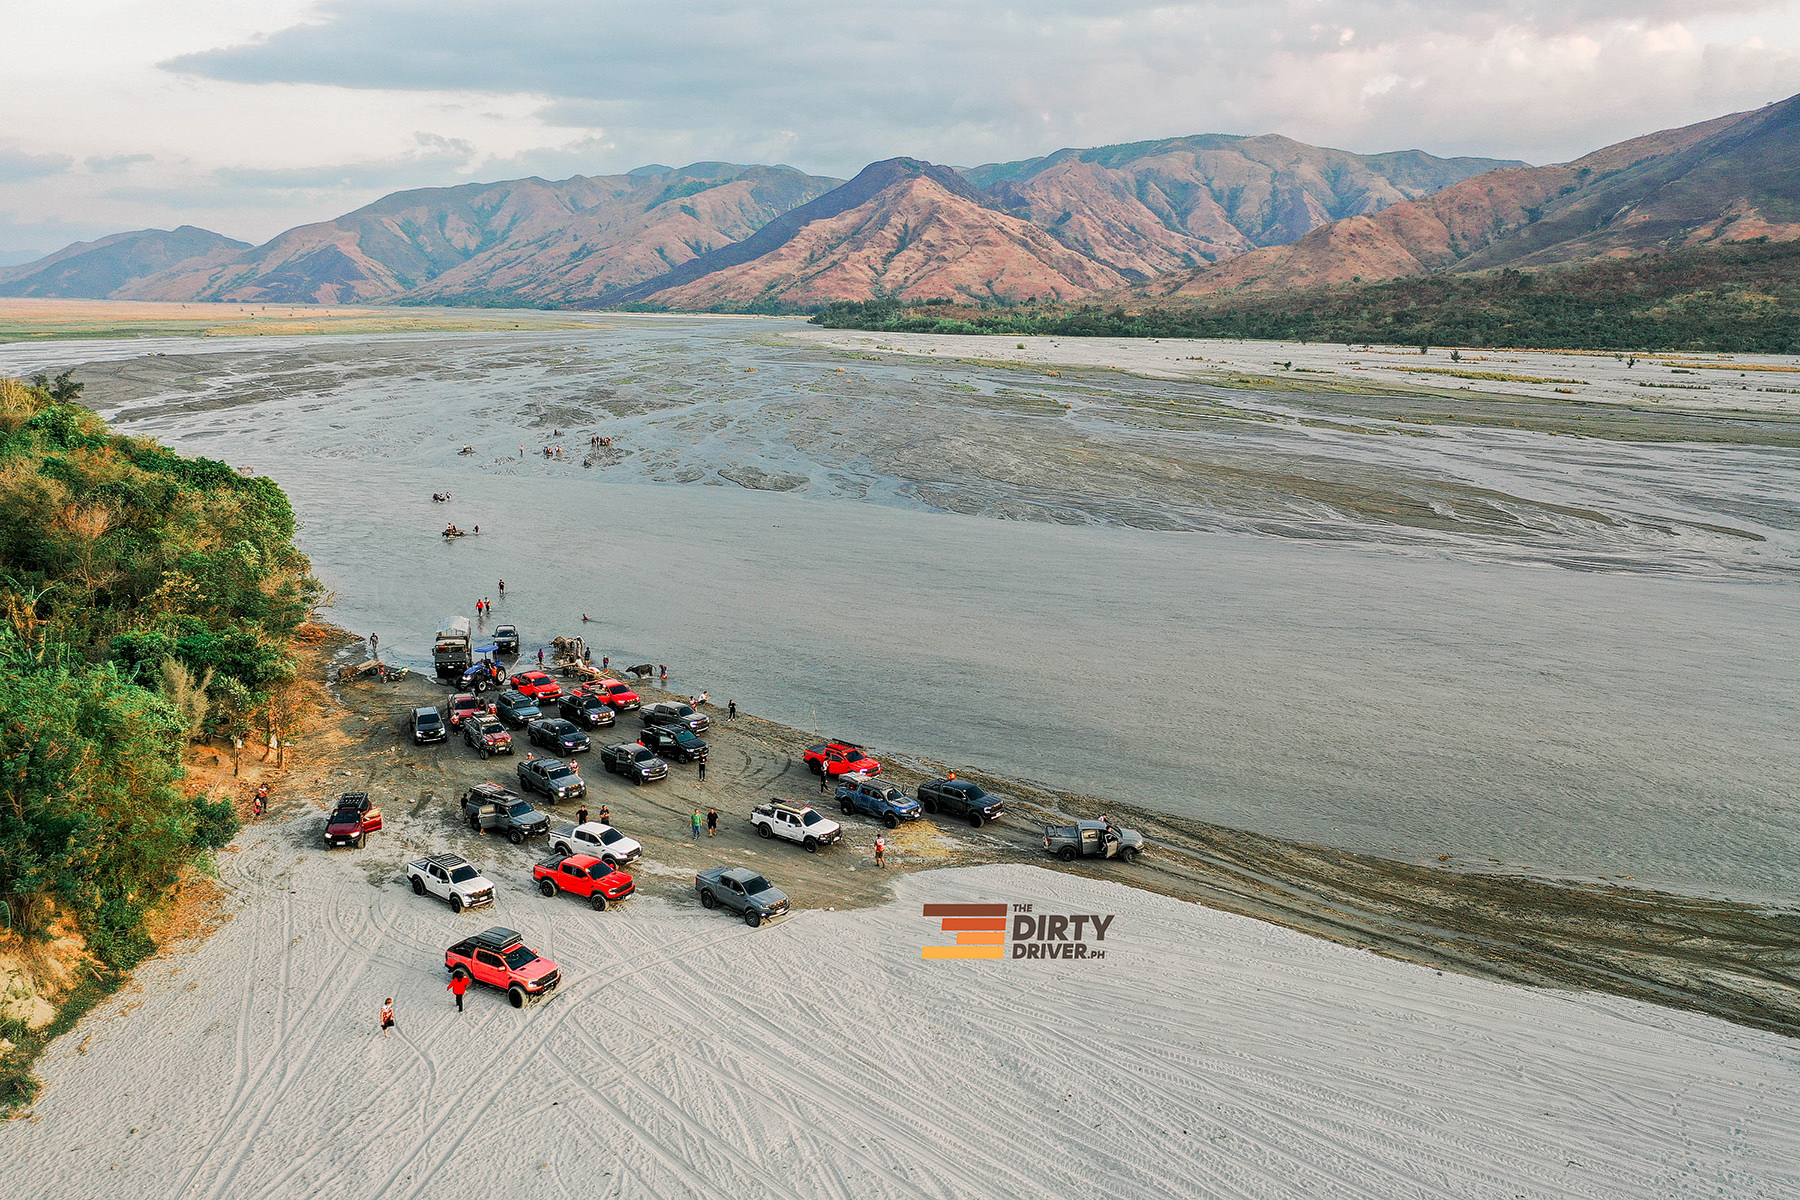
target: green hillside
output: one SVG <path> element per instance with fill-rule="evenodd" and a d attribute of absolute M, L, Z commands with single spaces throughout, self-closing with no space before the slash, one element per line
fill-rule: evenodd
<path fill-rule="evenodd" d="M 829 305 L 812 319 L 818 325 L 879 331 L 1072 336 L 1236 338 L 1296 341 L 1511 348 L 1716 351 L 1742 353 L 1800 353 L 1800 243 L 1757 241 L 1541 270 L 1426 276 L 1371 285 L 1220 296 L 1180 307 L 969 307 L 945 304 L 905 305 L 883 300 Z"/>

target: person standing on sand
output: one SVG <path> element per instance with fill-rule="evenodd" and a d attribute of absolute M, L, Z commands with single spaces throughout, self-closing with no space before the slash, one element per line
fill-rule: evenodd
<path fill-rule="evenodd" d="M 703 819 L 700 811 L 697 807 L 693 812 L 691 820 L 692 836 L 691 840 L 697 840 L 700 835 L 700 831 L 702 827 Z"/>
<path fill-rule="evenodd" d="M 589 817 L 589 811 L 584 804 L 578 808 L 576 815 L 576 822 L 577 826 L 585 825 L 588 821 Z"/>
<path fill-rule="evenodd" d="M 829 773 L 826 769 L 824 764 L 821 762 L 820 773 L 819 791 L 822 794 L 826 792 L 829 779 Z"/>
<path fill-rule="evenodd" d="M 467 989 L 468 977 L 460 972 L 456 972 L 452 977 L 447 987 L 453 995 L 457 1011 L 460 1013 L 464 1011 L 463 998 Z"/>
<path fill-rule="evenodd" d="M 706 761 L 703 757 L 698 763 L 697 780 L 701 783 L 705 782 L 706 772 Z"/>
<path fill-rule="evenodd" d="M 388 1036 L 389 1032 L 395 1025 L 393 999 L 390 997 L 385 1000 L 381 1010 L 381 1031 L 384 1038 Z"/>
<path fill-rule="evenodd" d="M 707 816 L 708 837 L 716 836 L 716 832 L 718 823 L 718 816 L 716 808 L 709 808 Z"/>
<path fill-rule="evenodd" d="M 886 847 L 884 837 L 878 835 L 874 844 L 874 857 L 876 866 L 885 870 L 885 851 Z"/>
<path fill-rule="evenodd" d="M 544 661 L 544 650 L 540 647 L 537 652 L 537 659 L 540 669 L 543 665 Z"/>
<path fill-rule="evenodd" d="M 737 716 L 737 707 L 734 699 L 728 702 L 728 720 L 735 720 Z"/>

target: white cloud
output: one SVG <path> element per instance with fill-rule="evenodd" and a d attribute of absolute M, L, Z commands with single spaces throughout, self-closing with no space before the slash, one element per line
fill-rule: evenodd
<path fill-rule="evenodd" d="M 763 4 L 694 0 L 676 7 L 621 0 L 277 0 L 251 7 L 217 0 L 70 0 L 8 20 L 16 78 L 0 102 L 0 127 L 15 131 L 21 162 L 91 160 L 87 170 L 0 176 L 0 204 L 32 218 L 56 213 L 133 228 L 204 206 L 231 235 L 260 240 L 295 222 L 329 217 L 394 188 L 479 179 L 619 171 L 647 162 L 782 161 L 816 173 L 849 176 L 870 160 L 904 153 L 964 165 L 1059 149 L 1198 132 L 1268 132 L 1364 151 L 1410 148 L 1547 161 L 1569 158 L 1614 140 L 1757 105 L 1800 91 L 1800 0 L 1039 0 L 1027 6 L 964 0 L 769 0 Z M 115 162 L 129 166 L 130 189 L 98 179 Z"/>

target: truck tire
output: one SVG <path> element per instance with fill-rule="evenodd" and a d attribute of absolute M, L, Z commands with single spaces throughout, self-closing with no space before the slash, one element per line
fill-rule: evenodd
<path fill-rule="evenodd" d="M 463 902 L 459 894 L 452 893 L 449 902 L 450 907 L 453 913 L 460 914 L 463 910 Z"/>
<path fill-rule="evenodd" d="M 1141 856 L 1141 849 L 1137 847 L 1126 847 L 1123 852 L 1123 857 L 1126 862 L 1135 864 Z"/>
<path fill-rule="evenodd" d="M 929 815 L 936 815 L 938 811 L 938 807 L 936 801 L 928 799 L 922 799 L 921 802 L 925 812 Z"/>
<path fill-rule="evenodd" d="M 762 915 L 754 910 L 747 910 L 744 915 L 745 922 L 749 927 L 754 928 L 759 927 L 762 921 Z"/>
<path fill-rule="evenodd" d="M 412 889 L 415 895 L 424 895 L 426 891 L 423 881 L 419 876 L 413 876 L 411 882 Z"/>
<path fill-rule="evenodd" d="M 521 844 L 523 840 L 523 835 L 520 830 L 514 828 L 507 831 L 507 838 L 509 842 L 515 845 Z"/>
<path fill-rule="evenodd" d="M 854 811 L 854 805 L 848 800 L 840 800 L 840 808 L 843 815 L 852 815 Z"/>
<path fill-rule="evenodd" d="M 713 894 L 709 891 L 701 892 L 700 899 L 703 907 L 710 910 L 716 907 L 716 900 Z"/>
<path fill-rule="evenodd" d="M 478 834 L 482 832 L 480 822 L 478 817 L 470 817 L 467 822 L 471 830 Z"/>
<path fill-rule="evenodd" d="M 474 691 L 477 695 L 484 694 L 488 689 L 488 685 L 486 680 L 477 680 L 474 685 Z"/>
<path fill-rule="evenodd" d="M 522 1009 L 526 1002 L 526 996 L 522 988 L 516 984 L 508 988 L 508 996 L 509 1004 L 516 1009 Z"/>
<path fill-rule="evenodd" d="M 364 832 L 359 834 L 355 844 L 358 849 L 364 848 L 366 845 L 366 832 Z"/>
<path fill-rule="evenodd" d="M 978 829 L 982 827 L 983 823 L 983 819 L 981 814 L 977 812 L 971 812 L 968 817 L 969 822 L 972 827 Z"/>
<path fill-rule="evenodd" d="M 609 904 L 606 897 L 597 891 L 590 894 L 590 904 L 595 911 L 604 912 Z"/>
<path fill-rule="evenodd" d="M 1076 855 L 1076 849 L 1072 846 L 1064 846 L 1058 852 L 1058 858 L 1065 863 L 1074 861 Z"/>
<path fill-rule="evenodd" d="M 897 827 L 899 821 L 896 815 L 890 812 L 884 815 L 883 820 L 888 829 L 892 830 Z"/>
<path fill-rule="evenodd" d="M 804 847 L 808 853 L 816 853 L 818 848 L 818 841 L 816 837 L 809 836 L 804 839 Z"/>
<path fill-rule="evenodd" d="M 773 837 L 771 825 L 763 823 L 757 823 L 757 829 L 758 835 L 763 838 L 767 839 Z"/>
<path fill-rule="evenodd" d="M 484 747 L 478 751 L 481 762 L 485 762 L 489 757 L 489 753 Z"/>
<path fill-rule="evenodd" d="M 553 897 L 556 891 L 556 887 L 553 881 L 548 878 L 543 878 L 539 880 L 539 890 L 542 895 L 546 897 Z"/>

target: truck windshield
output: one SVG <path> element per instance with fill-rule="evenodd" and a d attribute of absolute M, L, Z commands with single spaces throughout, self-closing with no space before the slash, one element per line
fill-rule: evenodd
<path fill-rule="evenodd" d="M 823 819 L 820 814 L 815 811 L 809 809 L 803 816 L 803 824 L 810 825 L 821 822 Z"/>
<path fill-rule="evenodd" d="M 534 952 L 523 946 L 518 946 L 506 952 L 504 958 L 508 967 L 514 970 L 520 969 L 529 964 L 537 958 Z"/>
<path fill-rule="evenodd" d="M 743 881 L 744 892 L 749 895 L 754 895 L 769 890 L 770 886 L 764 878 L 759 875 Z"/>
<path fill-rule="evenodd" d="M 521 801 L 509 806 L 508 813 L 513 817 L 522 819 L 532 816 L 533 810 L 529 802 Z"/>
<path fill-rule="evenodd" d="M 471 866 L 465 865 L 452 870 L 450 876 L 452 882 L 461 883 L 471 882 L 479 877 L 477 871 Z"/>
<path fill-rule="evenodd" d="M 578 773 L 566 766 L 561 766 L 545 771 L 546 777 L 551 780 L 562 780 L 578 777 Z"/>
<path fill-rule="evenodd" d="M 600 835 L 600 841 L 604 844 L 611 845 L 623 839 L 623 836 L 615 828 L 607 827 Z"/>

